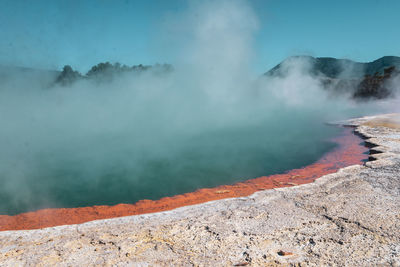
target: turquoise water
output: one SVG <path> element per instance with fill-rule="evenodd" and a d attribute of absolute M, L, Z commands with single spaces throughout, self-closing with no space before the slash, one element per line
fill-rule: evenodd
<path fill-rule="evenodd" d="M 329 141 L 331 137 L 336 136 L 340 130 L 334 127 L 299 119 L 288 124 L 269 122 L 262 126 L 248 126 L 244 128 L 227 128 L 159 141 L 154 140 L 154 147 L 140 146 L 140 142 L 131 143 L 129 135 L 114 135 L 78 140 L 72 140 L 69 149 L 45 148 L 29 162 L 30 171 L 21 182 L 14 183 L 14 190 L 4 186 L 0 190 L 0 214 L 13 214 L 50 207 L 78 207 L 96 205 L 111 205 L 119 203 L 133 203 L 141 199 L 156 199 L 192 191 L 201 188 L 233 183 L 264 175 L 279 173 L 313 163 L 325 153 L 334 148 L 335 144 Z M 4 174 L 0 176 L 3 184 L 7 182 L 8 177 Z"/>

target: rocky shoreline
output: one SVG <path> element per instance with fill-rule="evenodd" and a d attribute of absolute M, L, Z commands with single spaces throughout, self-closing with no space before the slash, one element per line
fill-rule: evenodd
<path fill-rule="evenodd" d="M 278 266 L 282 265 L 305 266 L 335 265 L 340 266 L 400 266 L 400 124 L 399 115 L 389 114 L 351 120 L 340 123 L 356 127 L 356 131 L 363 136 L 371 147 L 371 160 L 362 165 L 354 165 L 324 176 L 312 183 L 297 186 L 260 191 L 249 196 L 213 201 L 197 205 L 183 207 L 170 211 L 95 221 L 77 225 L 62 226 L 38 230 L 10 231 L 0 232 L 0 265 L 44 265 L 79 266 L 83 265 L 184 266 Z"/>

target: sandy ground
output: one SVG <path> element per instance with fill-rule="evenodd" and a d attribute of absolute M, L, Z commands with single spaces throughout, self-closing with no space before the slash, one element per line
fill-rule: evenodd
<path fill-rule="evenodd" d="M 377 160 L 367 162 L 364 166 L 356 165 L 341 169 L 336 173 L 326 175 L 309 184 L 291 187 L 260 191 L 247 197 L 226 199 L 180 208 L 170 211 L 89 222 L 84 224 L 47 228 L 39 230 L 5 231 L 0 233 L 0 265 L 79 266 L 111 265 L 122 266 L 277 266 L 400 266 L 400 132 L 397 116 L 392 114 L 351 120 L 344 123 L 356 126 L 359 133 L 366 137 L 375 154 L 370 156 Z"/>

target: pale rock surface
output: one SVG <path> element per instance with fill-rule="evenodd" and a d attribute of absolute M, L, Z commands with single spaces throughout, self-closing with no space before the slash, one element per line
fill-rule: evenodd
<path fill-rule="evenodd" d="M 400 266 L 400 129 L 375 126 L 365 122 L 377 121 L 387 117 L 377 116 L 352 120 L 345 123 L 356 126 L 358 132 L 369 138 L 368 142 L 378 145 L 374 150 L 384 153 L 371 155 L 379 160 L 367 162 L 364 166 L 352 166 L 342 169 L 337 173 L 324 176 L 312 184 L 262 191 L 248 197 L 220 200 L 158 213 L 95 221 L 78 225 L 62 226 L 37 230 L 0 232 L 0 265 L 5 266 L 208 266 L 384 266 Z"/>

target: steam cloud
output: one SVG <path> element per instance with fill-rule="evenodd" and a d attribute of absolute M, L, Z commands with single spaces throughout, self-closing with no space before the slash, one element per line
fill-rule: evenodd
<path fill-rule="evenodd" d="M 290 154 L 290 146 L 300 140 L 294 140 L 316 132 L 323 133 L 319 128 L 323 122 L 374 111 L 377 106 L 361 105 L 340 97 L 333 99 L 323 90 L 319 79 L 308 74 L 308 63 L 300 60 L 287 63 L 288 75 L 284 77 L 258 77 L 251 70 L 251 60 L 254 55 L 252 46 L 254 34 L 258 27 L 257 17 L 246 1 L 209 1 L 193 4 L 182 14 L 176 14 L 166 21 L 165 27 L 172 36 L 165 43 L 177 43 L 177 49 L 169 53 L 179 53 L 179 61 L 174 63 L 175 71 L 167 75 L 147 72 L 135 76 L 123 74 L 109 82 L 99 83 L 89 80 L 78 81 L 70 86 L 48 88 L 37 77 L 20 79 L 20 73 L 15 74 L 17 78 L 4 81 L 0 89 L 0 122 L 2 126 L 0 133 L 0 176 L 3 189 L 0 201 L 10 203 L 19 211 L 26 210 L 31 202 L 34 208 L 59 205 L 50 191 L 70 183 L 76 184 L 77 192 L 82 188 L 97 190 L 125 182 L 117 179 L 129 172 L 130 180 L 141 179 L 140 183 L 150 183 L 145 173 L 150 167 L 163 169 L 165 164 L 176 164 L 174 168 L 192 168 L 192 163 L 177 163 L 176 158 L 190 159 L 194 152 L 205 156 L 219 152 L 220 144 L 224 142 L 224 132 L 235 131 L 245 136 L 225 146 L 239 147 L 253 137 L 252 131 L 266 140 L 267 146 L 279 156 Z M 189 177 L 181 177 L 183 181 L 195 187 L 203 184 Z M 216 137 L 219 132 L 221 136 L 216 143 L 209 142 L 209 135 Z M 244 164 L 252 159 L 249 155 L 243 155 Z M 226 153 L 238 153 L 242 152 L 233 148 Z M 3 206 L 1 211 L 10 212 L 15 211 Z M 145 192 L 133 198 L 146 198 Z M 231 168 L 230 162 L 226 162 L 226 169 Z M 88 195 L 87 204 L 93 204 Z M 213 163 L 205 161 L 202 166 Z M 86 203 L 77 200 L 81 206 Z"/>

